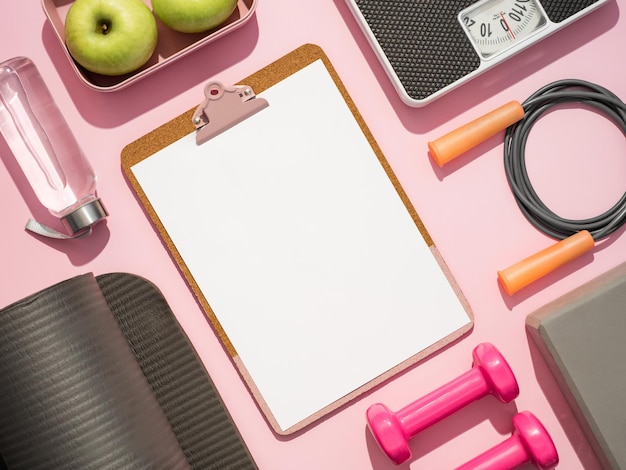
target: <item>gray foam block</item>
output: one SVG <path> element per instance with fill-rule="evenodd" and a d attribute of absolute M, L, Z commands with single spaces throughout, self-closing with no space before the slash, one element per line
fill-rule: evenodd
<path fill-rule="evenodd" d="M 626 393 L 626 268 L 623 264 L 528 315 L 526 321 L 527 329 L 546 361 L 569 404 L 604 468 L 626 469 L 626 408 L 623 401 Z"/>

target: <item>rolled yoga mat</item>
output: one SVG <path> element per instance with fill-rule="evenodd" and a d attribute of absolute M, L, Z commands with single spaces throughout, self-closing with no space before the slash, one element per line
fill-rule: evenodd
<path fill-rule="evenodd" d="M 256 466 L 202 364 L 159 291 L 148 281 L 129 274 L 119 273 L 96 277 L 87 274 L 67 280 L 28 297 L 0 311 L 0 454 L 8 470 L 69 469 L 252 469 Z"/>

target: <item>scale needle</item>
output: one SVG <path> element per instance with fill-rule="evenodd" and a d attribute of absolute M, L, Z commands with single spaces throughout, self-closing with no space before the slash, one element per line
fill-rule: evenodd
<path fill-rule="evenodd" d="M 501 11 L 500 15 L 504 24 L 508 31 L 511 35 L 514 40 L 516 39 L 514 34 L 510 27 L 509 27 L 508 23 L 505 18 L 504 14 Z"/>

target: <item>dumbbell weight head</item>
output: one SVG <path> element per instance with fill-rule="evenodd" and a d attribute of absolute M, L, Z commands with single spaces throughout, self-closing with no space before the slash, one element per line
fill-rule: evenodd
<path fill-rule="evenodd" d="M 500 352 L 490 343 L 481 343 L 474 349 L 472 354 L 473 360 L 473 367 L 480 370 L 489 387 L 489 392 L 502 402 L 507 403 L 516 398 L 519 394 L 519 389 L 518 384 L 510 366 Z"/>

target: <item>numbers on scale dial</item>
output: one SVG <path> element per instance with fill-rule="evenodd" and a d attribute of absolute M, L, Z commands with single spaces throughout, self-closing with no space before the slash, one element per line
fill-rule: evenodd
<path fill-rule="evenodd" d="M 483 58 L 488 59 L 518 44 L 547 25 L 546 16 L 537 0 L 488 0 L 477 3 L 461 12 L 459 18 L 470 39 Z"/>

